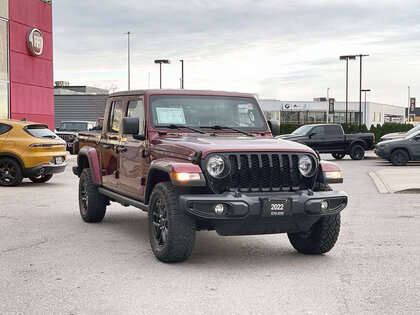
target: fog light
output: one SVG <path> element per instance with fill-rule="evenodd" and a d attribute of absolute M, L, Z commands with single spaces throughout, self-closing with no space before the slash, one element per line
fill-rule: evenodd
<path fill-rule="evenodd" d="M 225 206 L 222 204 L 218 204 L 214 206 L 214 212 L 218 215 L 220 215 L 224 213 L 225 211 Z"/>
<path fill-rule="evenodd" d="M 322 202 L 321 200 L 321 211 L 323 211 L 323 212 L 328 210 L 329 206 L 329 204 L 327 200 L 323 200 Z"/>

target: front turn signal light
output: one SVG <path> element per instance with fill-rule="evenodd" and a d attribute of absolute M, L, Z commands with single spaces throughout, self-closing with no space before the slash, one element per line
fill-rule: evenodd
<path fill-rule="evenodd" d="M 189 181 L 200 180 L 200 174 L 198 173 L 180 173 L 172 172 L 171 175 L 172 178 L 179 181 L 186 182 L 184 181 Z"/>
<path fill-rule="evenodd" d="M 327 179 L 341 179 L 343 178 L 342 173 L 341 171 L 336 171 L 332 172 L 325 172 L 325 175 Z"/>

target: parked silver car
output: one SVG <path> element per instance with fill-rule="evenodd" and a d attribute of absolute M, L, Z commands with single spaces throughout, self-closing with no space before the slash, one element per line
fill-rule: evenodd
<path fill-rule="evenodd" d="M 420 125 L 418 125 L 406 132 L 390 133 L 385 135 L 381 137 L 381 141 L 384 141 L 398 139 L 402 139 L 409 135 L 410 135 L 420 130 Z"/>

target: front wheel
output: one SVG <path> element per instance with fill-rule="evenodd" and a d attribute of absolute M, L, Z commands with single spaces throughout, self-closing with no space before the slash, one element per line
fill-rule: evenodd
<path fill-rule="evenodd" d="M 29 177 L 30 180 L 35 183 L 44 183 L 50 180 L 53 176 L 52 174 L 48 175 L 41 175 L 33 177 Z"/>
<path fill-rule="evenodd" d="M 19 185 L 22 182 L 23 178 L 22 170 L 19 164 L 16 160 L 9 158 L 3 158 L 1 159 L 0 160 L 0 186 L 4 186 L 8 187 L 15 186 Z"/>
<path fill-rule="evenodd" d="M 343 153 L 332 153 L 333 158 L 337 159 L 335 160 L 340 160 L 344 158 L 345 156 L 345 154 Z"/>
<path fill-rule="evenodd" d="M 360 160 L 364 158 L 365 152 L 364 147 L 361 145 L 356 145 L 358 144 L 354 145 L 353 145 L 350 150 L 350 155 L 351 159 L 356 160 Z"/>
<path fill-rule="evenodd" d="M 307 231 L 295 233 L 288 233 L 288 237 L 290 242 L 295 249 L 302 254 L 317 255 L 329 252 L 334 246 L 338 238 L 340 229 L 340 213 L 322 217 Z M 332 190 L 327 184 L 318 184 L 317 191 L 330 191 Z"/>
<path fill-rule="evenodd" d="M 153 252 L 160 261 L 167 263 L 181 262 L 187 260 L 190 256 L 194 247 L 196 227 L 195 222 L 192 218 L 184 214 L 179 207 L 179 198 L 182 192 L 179 188 L 175 187 L 169 182 L 163 182 L 156 185 L 153 190 L 150 201 L 148 214 L 149 230 L 149 238 Z"/>
<path fill-rule="evenodd" d="M 396 166 L 403 166 L 407 164 L 409 160 L 409 156 L 407 151 L 400 149 L 396 149 L 398 150 L 393 151 L 390 158 L 391 163 Z"/>

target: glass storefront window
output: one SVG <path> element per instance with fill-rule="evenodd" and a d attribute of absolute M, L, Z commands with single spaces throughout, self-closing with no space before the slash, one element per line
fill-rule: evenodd
<path fill-rule="evenodd" d="M 0 17 L 7 19 L 8 19 L 9 15 L 9 11 L 8 9 L 9 5 L 9 1 L 7 0 L 0 0 Z"/>

